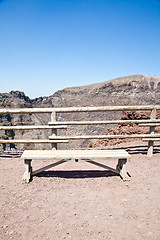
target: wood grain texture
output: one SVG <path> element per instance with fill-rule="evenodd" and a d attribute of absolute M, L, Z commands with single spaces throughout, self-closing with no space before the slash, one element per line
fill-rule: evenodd
<path fill-rule="evenodd" d="M 102 111 L 121 111 L 126 110 L 124 111 L 131 110 L 145 110 L 160 109 L 160 105 L 141 105 L 139 106 L 108 106 L 90 107 L 77 107 L 59 108 L 32 108 L 10 109 L 0 109 L 0 114 L 12 114 L 29 113 L 51 113 L 55 111 L 56 112 L 88 112 L 93 111 L 91 112 Z"/>
<path fill-rule="evenodd" d="M 54 122 L 50 122 L 47 124 L 51 125 L 55 125 L 53 126 L 60 125 L 60 126 L 63 125 L 92 125 L 111 124 L 125 124 L 136 123 L 140 125 L 141 124 L 151 124 L 155 125 L 156 124 L 160 124 L 160 119 L 151 120 L 149 119 L 147 120 L 114 120 L 98 121 L 73 121 L 57 122 L 59 121 Z"/>
<path fill-rule="evenodd" d="M 152 135 L 150 134 L 133 134 L 129 135 L 129 134 L 127 135 L 87 135 L 83 136 L 85 135 L 79 136 L 50 136 L 49 139 L 56 140 L 71 140 L 88 139 L 118 139 L 135 138 L 146 138 L 153 137 L 153 133 Z M 154 134 L 154 137 L 160 138 L 160 134 Z"/>
<path fill-rule="evenodd" d="M 129 153 L 124 150 L 25 150 L 22 155 L 21 158 L 24 159 L 76 159 L 87 159 L 89 158 L 96 159 L 103 158 L 101 159 L 114 158 L 130 158 L 131 156 Z"/>

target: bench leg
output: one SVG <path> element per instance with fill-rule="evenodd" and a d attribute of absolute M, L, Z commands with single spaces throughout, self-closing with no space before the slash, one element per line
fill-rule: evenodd
<path fill-rule="evenodd" d="M 30 160 L 26 159 L 28 160 L 25 159 L 24 161 L 26 168 L 26 169 L 23 176 L 22 180 L 27 183 L 29 183 L 30 179 L 31 179 L 32 172 L 31 161 L 33 160 L 28 159 Z"/>
<path fill-rule="evenodd" d="M 127 159 L 118 159 L 118 163 L 116 167 L 116 169 L 119 173 L 121 177 L 124 181 L 129 180 L 129 175 L 127 173 L 126 169 Z"/>

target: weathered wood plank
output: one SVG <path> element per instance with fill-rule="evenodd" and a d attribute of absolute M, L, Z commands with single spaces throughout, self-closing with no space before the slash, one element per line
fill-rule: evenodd
<path fill-rule="evenodd" d="M 160 105 L 148 105 L 144 106 L 142 105 L 140 106 L 107 106 L 91 107 L 79 107 L 63 108 L 56 108 L 55 111 L 58 112 L 85 112 L 89 111 L 87 112 L 94 111 L 92 112 L 99 111 L 115 111 L 132 110 L 145 110 L 160 109 Z"/>
<path fill-rule="evenodd" d="M 74 121 L 58 122 L 59 121 L 55 122 L 50 122 L 47 124 L 52 125 L 93 125 L 110 124 L 125 124 L 136 123 L 153 124 L 151 123 L 155 124 L 157 124 L 155 123 L 160 124 L 160 119 L 153 120 L 147 119 L 149 120 L 114 120 L 98 121 Z"/>
<path fill-rule="evenodd" d="M 54 111 L 54 108 L 21 108 L 15 109 L 17 108 L 13 109 L 9 108 L 10 109 L 5 108 L 4 109 L 0 109 L 0 114 L 20 114 L 25 113 L 23 114 L 32 113 L 50 113 Z"/>
<path fill-rule="evenodd" d="M 142 126 L 149 126 L 153 127 L 160 126 L 160 123 L 142 123 L 137 125 Z"/>
<path fill-rule="evenodd" d="M 32 159 L 25 159 L 24 161 L 26 168 L 26 169 L 23 175 L 22 180 L 26 182 L 26 183 L 30 183 L 29 182 L 31 178 L 32 170 L 31 163 Z"/>
<path fill-rule="evenodd" d="M 116 169 L 118 170 L 120 175 L 124 181 L 131 179 L 130 178 L 128 174 L 126 169 L 127 159 L 119 159 L 118 162 Z"/>
<path fill-rule="evenodd" d="M 49 144 L 54 143 L 66 143 L 69 141 L 67 140 L 56 140 L 40 139 L 31 139 L 27 140 L 17 139 L 6 140 L 0 139 L 0 143 L 16 143 L 14 144 L 19 143 L 23 143 L 21 144 L 30 143 L 51 143 Z"/>
<path fill-rule="evenodd" d="M 101 159 L 114 158 L 130 158 L 131 156 L 129 153 L 124 150 L 25 150 L 20 158 L 25 159 L 60 159 L 58 158 L 63 159 L 87 159 L 89 158 L 96 159 L 103 158 Z"/>
<path fill-rule="evenodd" d="M 149 134 L 133 134 L 129 135 L 88 135 L 82 136 L 84 135 L 80 136 L 50 136 L 49 139 L 58 140 L 71 140 L 88 139 L 118 139 L 135 138 L 142 138 L 153 137 L 153 135 Z M 160 137 L 160 134 L 154 134 L 154 137 Z"/>
<path fill-rule="evenodd" d="M 86 162 L 90 163 L 99 167 L 101 167 L 105 169 L 109 170 L 118 174 L 119 172 L 119 171 L 115 169 L 100 163 L 96 162 L 92 160 L 86 160 Z"/>
<path fill-rule="evenodd" d="M 65 129 L 68 127 L 65 125 L 49 126 L 47 125 L 38 125 L 40 126 L 36 125 L 28 125 L 26 126 L 0 126 L 0 130 L 34 130 L 38 129 L 36 130 L 41 129 Z"/>
<path fill-rule="evenodd" d="M 50 164 L 42 168 L 36 170 L 32 172 L 32 176 L 33 176 L 39 173 L 51 168 L 59 165 L 66 162 L 65 160 L 61 160 L 55 163 Z"/>
<path fill-rule="evenodd" d="M 155 138 L 157 137 L 154 138 L 153 136 L 149 138 L 142 138 L 142 141 L 160 141 L 160 138 Z"/>
<path fill-rule="evenodd" d="M 77 112 L 94 111 L 92 112 L 99 111 L 115 111 L 132 110 L 145 110 L 160 109 L 160 105 L 142 105 L 138 106 L 108 106 L 90 107 L 77 107 L 59 108 L 29 108 L 13 109 L 9 109 L 3 108 L 5 109 L 0 109 L 0 114 L 12 114 L 29 113 L 51 113 L 55 111 L 56 112 Z"/>

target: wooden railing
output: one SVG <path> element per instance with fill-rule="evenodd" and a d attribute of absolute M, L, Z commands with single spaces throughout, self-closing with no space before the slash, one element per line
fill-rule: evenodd
<path fill-rule="evenodd" d="M 160 105 L 141 105 L 139 106 L 108 106 L 90 107 L 75 107 L 57 108 L 31 108 L 7 109 L 0 109 L 0 114 L 13 114 L 30 113 L 50 113 L 54 112 L 58 113 L 67 112 L 88 112 L 107 111 L 129 111 L 148 110 L 160 110 Z"/>
<path fill-rule="evenodd" d="M 112 139 L 123 138 L 121 139 L 130 138 L 140 138 L 144 140 L 148 141 L 148 156 L 152 156 L 153 150 L 154 141 L 160 140 L 160 134 L 155 134 L 155 127 L 160 125 L 160 119 L 156 119 L 156 114 L 157 110 L 160 110 L 160 105 L 154 105 L 150 106 L 150 105 L 145 106 L 111 106 L 89 107 L 80 107 L 58 108 L 32 108 L 10 109 L 0 109 L 0 115 L 9 114 L 26 114 L 39 113 L 44 114 L 48 113 L 51 114 L 51 121 L 46 125 L 40 125 L 6 126 L 0 126 L 0 130 L 32 130 L 37 129 L 37 130 L 41 129 L 43 130 L 47 129 L 51 129 L 52 135 L 47 139 L 0 139 L 0 143 L 48 143 L 52 144 L 52 148 L 57 149 L 57 143 L 66 143 L 70 140 L 89 139 Z M 93 135 L 71 136 L 57 136 L 57 129 L 66 129 L 70 125 L 97 125 L 118 124 L 128 124 L 135 123 L 141 126 L 149 126 L 149 134 L 137 134 L 107 135 Z M 57 113 L 65 113 L 96 112 L 100 112 L 102 111 L 150 111 L 150 119 L 130 120 L 119 120 L 87 121 L 57 121 Z"/>

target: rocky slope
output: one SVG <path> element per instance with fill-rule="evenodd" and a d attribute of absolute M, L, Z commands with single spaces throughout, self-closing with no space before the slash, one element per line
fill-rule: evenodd
<path fill-rule="evenodd" d="M 160 104 L 160 76 L 140 75 L 133 75 L 131 76 L 123 77 L 100 83 L 79 87 L 66 88 L 62 90 L 58 91 L 51 96 L 42 98 L 42 97 L 32 100 L 32 104 L 37 107 L 42 106 L 46 107 L 47 106 L 63 107 L 72 106 L 93 106 L 98 105 L 96 106 L 105 105 L 131 105 Z"/>
<path fill-rule="evenodd" d="M 79 87 L 66 88 L 62 90 L 56 92 L 52 95 L 47 97 L 42 97 L 34 99 L 31 99 L 21 92 L 17 91 L 12 91 L 9 93 L 0 93 L 0 108 L 12 108 L 35 107 L 58 107 L 81 106 L 92 106 L 115 105 L 151 105 L 160 104 L 160 76 L 140 75 L 133 75 L 131 76 L 123 77 L 100 83 Z M 47 124 L 50 119 L 49 115 L 45 115 L 36 114 L 28 115 L 24 115 L 0 116 L 0 121 L 1 125 L 5 125 L 24 124 L 28 123 L 31 124 Z M 105 113 L 95 113 L 67 114 L 58 114 L 58 120 L 70 120 L 68 119 L 80 120 L 85 117 L 87 120 L 100 119 L 102 120 L 115 118 L 118 119 L 121 117 L 122 113 L 112 113 L 109 112 Z M 88 127 L 84 126 L 79 128 L 70 127 L 67 133 L 73 134 L 79 130 L 79 134 L 90 134 L 103 133 L 107 131 L 112 126 L 108 126 L 104 128 L 104 126 L 92 126 Z M 13 134 L 15 138 L 21 137 L 26 138 L 33 138 L 33 131 L 32 134 L 27 131 L 19 132 L 17 131 Z M 48 131 L 44 132 L 40 131 L 34 131 L 35 138 L 47 137 Z M 83 147 L 88 145 L 88 141 L 83 141 L 80 143 L 76 143 L 74 142 L 68 147 Z M 2 137 L 5 133 L 1 134 L 1 138 Z"/>

